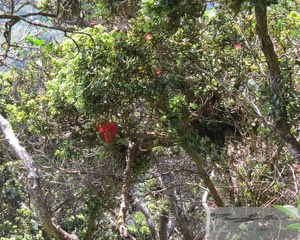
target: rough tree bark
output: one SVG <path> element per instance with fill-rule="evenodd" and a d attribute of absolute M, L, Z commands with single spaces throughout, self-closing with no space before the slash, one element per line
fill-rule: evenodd
<path fill-rule="evenodd" d="M 159 217 L 159 219 L 158 228 L 156 225 L 153 217 L 151 213 L 151 212 L 142 201 L 135 196 L 133 196 L 133 198 L 134 202 L 137 207 L 144 215 L 146 219 L 152 238 L 156 240 L 165 240 L 169 239 L 175 227 L 176 223 L 176 221 L 168 216 L 165 209 L 165 212 L 164 209 Z"/>
<path fill-rule="evenodd" d="M 194 239 L 189 222 L 182 208 L 180 207 L 179 207 L 177 198 L 175 194 L 174 189 L 172 189 L 172 184 L 173 180 L 171 175 L 165 175 L 160 178 L 161 183 L 162 183 L 167 190 L 166 189 L 166 194 L 170 200 L 170 209 L 172 212 L 176 221 L 176 225 L 182 235 L 183 240 L 192 240 Z"/>
<path fill-rule="evenodd" d="M 123 184 L 121 192 L 121 202 L 118 216 L 117 221 L 117 226 L 119 230 L 120 236 L 124 239 L 136 239 L 128 231 L 125 222 L 126 222 L 126 218 L 128 206 L 128 203 L 131 197 L 135 204 L 144 215 L 146 219 L 153 239 L 158 240 L 167 240 L 171 234 L 175 227 L 175 222 L 171 219 L 163 212 L 159 218 L 159 223 L 157 227 L 150 211 L 134 194 L 130 195 L 134 182 L 132 165 L 135 159 L 141 154 L 146 151 L 149 151 L 153 146 L 153 140 L 145 141 L 145 139 L 136 139 L 134 140 L 128 140 L 128 147 L 126 157 L 126 166 L 123 175 Z"/>
<path fill-rule="evenodd" d="M 300 144 L 295 137 L 291 132 L 291 125 L 289 124 L 286 107 L 286 103 L 284 97 L 284 87 L 282 79 L 280 66 L 272 41 L 268 32 L 267 13 L 267 8 L 265 4 L 263 4 L 261 0 L 255 0 L 255 14 L 257 23 L 256 28 L 257 34 L 260 40 L 262 50 L 266 58 L 269 70 L 269 84 L 271 92 L 271 96 L 273 101 L 274 112 L 273 116 L 274 122 L 274 129 L 282 142 L 285 144 L 296 161 L 300 161 Z"/>
<path fill-rule="evenodd" d="M 134 199 L 135 204 L 138 208 L 144 215 L 146 219 L 151 235 L 153 239 L 155 239 L 160 240 L 158 231 L 156 227 L 156 225 L 153 219 L 153 217 L 150 211 L 137 197 L 133 197 Z"/>
<path fill-rule="evenodd" d="M 126 166 L 123 175 L 123 184 L 121 192 L 121 201 L 120 208 L 117 221 L 117 226 L 119 230 L 120 235 L 124 240 L 128 240 L 135 239 L 128 231 L 125 223 L 126 221 L 126 216 L 128 207 L 128 203 L 130 198 L 130 192 L 132 188 L 133 183 L 132 172 L 132 164 L 136 156 L 138 149 L 139 151 L 139 146 L 136 142 L 129 140 L 128 142 L 128 146 L 126 158 Z"/>
<path fill-rule="evenodd" d="M 205 169 L 203 165 L 203 161 L 204 161 L 195 150 L 191 148 L 187 142 L 184 144 L 182 144 L 182 147 L 189 156 L 191 159 L 197 166 L 199 173 L 199 174 L 203 181 L 205 186 L 207 187 L 211 195 L 214 200 L 216 205 L 219 207 L 224 207 L 224 203 L 220 195 L 211 179 L 209 175 Z"/>
<path fill-rule="evenodd" d="M 95 224 L 96 218 L 94 212 L 95 211 L 97 211 L 97 208 L 92 209 L 93 212 L 91 212 L 89 217 L 88 222 L 87 230 L 85 236 L 85 240 L 93 240 L 93 234 L 95 231 Z"/>
<path fill-rule="evenodd" d="M 166 209 L 163 209 L 159 217 L 159 223 L 158 230 L 159 236 L 159 240 L 167 240 L 169 239 L 168 234 L 168 226 L 169 220 L 168 213 Z"/>
<path fill-rule="evenodd" d="M 39 180 L 39 176 L 34 161 L 25 149 L 20 145 L 19 141 L 16 137 L 9 122 L 0 114 L 0 126 L 5 136 L 11 147 L 15 153 L 22 162 L 23 167 L 26 171 L 26 183 L 30 198 L 30 201 L 37 216 L 42 225 L 44 230 L 50 235 L 59 240 L 79 240 L 78 236 L 69 233 L 64 230 L 58 225 L 53 222 L 53 220 L 44 200 L 44 196 L 42 190 Z"/>

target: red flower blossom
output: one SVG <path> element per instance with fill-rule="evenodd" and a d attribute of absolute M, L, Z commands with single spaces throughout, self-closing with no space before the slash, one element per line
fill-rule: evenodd
<path fill-rule="evenodd" d="M 153 38 L 154 37 L 150 34 L 146 34 L 145 37 L 146 40 L 152 40 Z"/>
<path fill-rule="evenodd" d="M 101 138 L 107 143 L 109 143 L 113 142 L 114 139 L 118 132 L 118 127 L 115 123 L 111 122 L 105 124 L 101 126 L 98 126 L 100 125 L 94 127 L 100 134 Z"/>
<path fill-rule="evenodd" d="M 242 45 L 239 43 L 238 43 L 234 45 L 234 48 L 237 49 L 237 50 L 242 48 Z"/>
<path fill-rule="evenodd" d="M 160 69 L 159 67 L 156 72 L 158 74 L 156 75 L 161 75 L 162 71 L 161 67 Z"/>

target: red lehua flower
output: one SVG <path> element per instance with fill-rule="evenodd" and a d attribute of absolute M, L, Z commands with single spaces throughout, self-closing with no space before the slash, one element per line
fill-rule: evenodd
<path fill-rule="evenodd" d="M 95 126 L 95 128 L 100 134 L 102 138 L 106 143 L 110 143 L 113 142 L 114 139 L 118 132 L 118 126 L 114 123 L 112 121 L 101 126 Z"/>
<path fill-rule="evenodd" d="M 150 34 L 146 34 L 145 37 L 146 40 L 152 40 L 153 38 L 154 37 Z"/>
<path fill-rule="evenodd" d="M 242 47 L 243 46 L 239 43 L 238 43 L 234 45 L 234 48 L 237 49 L 241 49 Z"/>
<path fill-rule="evenodd" d="M 161 67 L 160 69 L 159 67 L 156 72 L 158 74 L 156 75 L 161 75 L 162 71 Z"/>

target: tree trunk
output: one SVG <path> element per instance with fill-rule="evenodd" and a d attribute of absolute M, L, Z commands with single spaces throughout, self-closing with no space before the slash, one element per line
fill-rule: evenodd
<path fill-rule="evenodd" d="M 219 193 L 215 187 L 210 177 L 204 167 L 202 161 L 204 160 L 200 158 L 199 154 L 190 147 L 188 143 L 184 143 L 186 144 L 182 144 L 182 147 L 185 151 L 190 157 L 191 159 L 197 166 L 199 173 L 200 176 L 204 182 L 204 184 L 208 189 L 211 195 L 214 200 L 216 205 L 219 207 L 224 207 L 224 203 Z"/>
<path fill-rule="evenodd" d="M 285 144 L 292 155 L 297 161 L 300 161 L 300 143 L 296 139 L 291 132 L 291 127 L 288 121 L 288 119 L 286 107 L 286 103 L 284 99 L 284 86 L 279 63 L 278 58 L 274 50 L 274 46 L 268 33 L 267 22 L 267 7 L 263 4 L 261 0 L 255 0 L 255 14 L 257 23 L 256 28 L 257 34 L 260 40 L 261 44 L 261 48 L 266 58 L 269 70 L 269 84 L 271 92 L 271 96 L 273 103 L 274 112 L 273 116 L 274 122 L 274 129 L 282 142 Z"/>
<path fill-rule="evenodd" d="M 87 230 L 85 236 L 85 240 L 93 240 L 93 234 L 95 231 L 95 222 L 96 218 L 94 212 L 91 212 L 89 217 L 88 222 Z M 97 211 L 97 208 L 92 208 L 92 211 Z"/>
<path fill-rule="evenodd" d="M 167 240 L 168 238 L 168 230 L 167 232 L 169 220 L 168 213 L 166 209 L 162 209 L 161 216 L 160 214 L 159 221 L 159 225 L 158 229 L 159 235 L 159 240 Z"/>
<path fill-rule="evenodd" d="M 125 222 L 126 222 L 126 218 L 129 201 L 130 196 L 130 192 L 133 184 L 133 179 L 132 175 L 133 175 L 132 165 L 135 158 L 139 149 L 139 144 L 133 141 L 129 140 L 128 142 L 128 146 L 126 158 L 126 166 L 123 175 L 123 184 L 121 192 L 121 201 L 120 208 L 117 221 L 117 226 L 119 230 L 120 236 L 125 240 L 129 239 L 127 240 L 135 239 L 128 231 Z"/>
<path fill-rule="evenodd" d="M 39 178 L 35 164 L 34 160 L 32 158 L 22 146 L 21 147 L 19 141 L 16 137 L 9 122 L 0 114 L 0 126 L 7 140 L 17 156 L 22 160 L 22 164 L 26 171 L 26 182 L 27 188 L 29 192 L 30 200 L 35 212 L 45 231 L 56 239 L 63 240 L 80 240 L 75 234 L 70 234 L 54 223 L 48 210 L 46 204 L 44 200 L 44 196 L 40 185 Z"/>
<path fill-rule="evenodd" d="M 150 211 L 145 205 L 142 201 L 135 196 L 133 196 L 133 197 L 135 204 L 139 210 L 143 213 L 146 219 L 151 235 L 153 239 L 160 240 L 158 231 L 152 215 Z"/>

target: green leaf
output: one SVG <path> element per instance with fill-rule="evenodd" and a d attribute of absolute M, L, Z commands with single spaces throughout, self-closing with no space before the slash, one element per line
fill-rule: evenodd
<path fill-rule="evenodd" d="M 296 224 L 291 224 L 286 227 L 286 229 L 299 230 L 300 230 L 300 223 L 294 223 Z"/>
<path fill-rule="evenodd" d="M 295 20 L 299 20 L 300 18 L 300 14 L 299 13 L 295 11 L 291 11 L 288 15 L 288 17 Z"/>
<path fill-rule="evenodd" d="M 298 213 L 293 210 L 296 210 L 296 208 L 292 206 L 286 205 L 288 206 L 282 206 L 276 205 L 273 207 L 285 213 L 289 216 L 293 218 L 297 218 L 299 216 L 295 215 Z"/>
<path fill-rule="evenodd" d="M 32 36 L 28 36 L 27 39 L 31 44 L 37 46 L 41 46 L 44 42 L 45 41 L 41 39 L 37 39 Z"/>
<path fill-rule="evenodd" d="M 126 146 L 128 145 L 126 144 L 128 144 L 126 139 L 124 138 L 118 138 L 116 141 L 116 143 Z"/>
<path fill-rule="evenodd" d="M 215 8 L 212 8 L 212 9 L 205 12 L 204 15 L 206 17 L 211 20 L 211 19 L 215 19 L 217 15 L 217 12 Z"/>
<path fill-rule="evenodd" d="M 45 46 L 45 50 L 48 54 L 49 53 L 53 50 L 53 44 L 51 41 L 49 44 L 48 42 Z"/>

